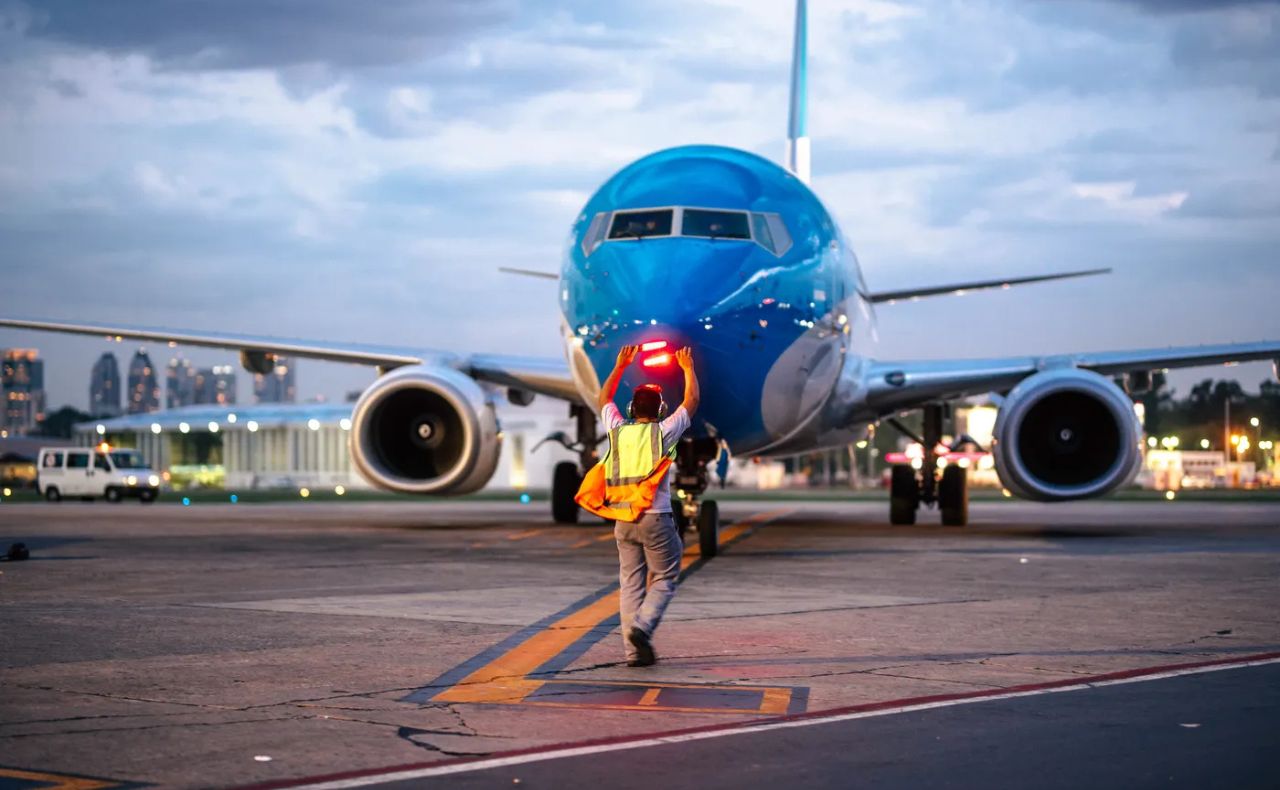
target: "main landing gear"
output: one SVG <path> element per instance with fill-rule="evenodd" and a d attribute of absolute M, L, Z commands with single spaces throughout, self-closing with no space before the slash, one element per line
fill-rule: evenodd
<path fill-rule="evenodd" d="M 571 405 L 570 413 L 576 422 L 576 441 L 570 442 L 564 434 L 559 432 L 543 439 L 556 441 L 579 455 L 579 462 L 560 462 L 554 467 L 551 496 L 551 507 L 553 519 L 556 523 L 567 524 L 577 523 L 581 510 L 574 500 L 586 471 L 598 462 L 597 446 L 604 437 L 597 436 L 597 416 L 588 408 L 578 405 Z"/>
<path fill-rule="evenodd" d="M 944 416 L 949 416 L 949 408 L 944 404 L 928 404 L 923 409 L 923 436 L 917 437 L 895 420 L 889 420 L 890 424 L 922 445 L 924 452 L 920 473 L 908 465 L 892 466 L 890 486 L 890 523 L 897 525 L 915 524 L 917 511 L 921 504 L 938 507 L 943 525 L 964 526 L 968 521 L 968 498 L 966 469 L 956 465 L 945 466 L 940 477 L 937 472 L 938 457 L 936 449 L 941 440 Z"/>
<path fill-rule="evenodd" d="M 712 437 L 690 438 L 680 439 L 674 466 L 672 482 L 672 505 L 673 515 L 682 532 L 696 526 L 701 557 L 705 559 L 717 556 L 719 544 L 719 521 L 718 506 L 715 501 L 699 499 L 709 486 L 708 464 L 718 456 L 720 449 L 719 442 Z"/>

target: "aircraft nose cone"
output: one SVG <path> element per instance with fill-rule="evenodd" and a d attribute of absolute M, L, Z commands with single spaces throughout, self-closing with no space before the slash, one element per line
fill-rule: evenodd
<path fill-rule="evenodd" d="M 728 307 L 725 300 L 747 281 L 758 267 L 756 259 L 758 249 L 751 243 L 733 242 L 691 244 L 686 240 L 647 239 L 642 241 L 610 244 L 599 250 L 588 262 L 590 277 L 582 281 L 583 292 L 574 295 L 578 303 L 590 309 L 573 311 L 579 320 L 573 330 L 583 337 L 594 337 L 604 332 L 615 336 L 624 328 L 628 337 L 643 333 L 643 327 L 662 326 L 688 336 L 713 321 L 716 313 Z"/>

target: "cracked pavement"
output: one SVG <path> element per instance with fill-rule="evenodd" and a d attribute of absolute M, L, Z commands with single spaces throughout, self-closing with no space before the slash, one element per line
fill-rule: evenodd
<path fill-rule="evenodd" d="M 0 566 L 0 764 L 28 770 L 75 773 L 177 787 L 225 786 L 749 719 L 749 715 L 505 704 L 407 703 L 402 698 L 513 634 L 616 580 L 616 559 L 604 525 L 552 526 L 541 505 L 444 502 L 181 507 L 126 504 L 5 505 L 0 512 L 0 541 L 23 540 L 32 560 Z M 530 679 L 795 687 L 807 689 L 809 710 L 975 689 L 998 688 L 1132 668 L 1280 651 L 1280 509 L 1277 505 L 1108 502 L 1050 506 L 974 502 L 971 528 L 887 527 L 880 503 L 797 503 L 795 512 L 756 530 L 692 576 L 681 589 L 655 639 L 661 663 L 640 671 L 622 666 L 620 636 L 610 632 L 561 672 Z M 725 502 L 724 518 L 736 521 L 772 508 L 769 502 Z M 547 692 L 560 703 L 591 697 L 566 683 Z"/>

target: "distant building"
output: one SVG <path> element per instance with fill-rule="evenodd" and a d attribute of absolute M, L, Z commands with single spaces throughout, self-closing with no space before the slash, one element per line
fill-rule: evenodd
<path fill-rule="evenodd" d="M 127 382 L 128 388 L 128 400 L 126 410 L 130 415 L 157 411 L 160 407 L 160 389 L 157 372 L 145 350 L 140 348 L 133 357 L 129 369 Z"/>
<path fill-rule="evenodd" d="M 229 405 L 236 403 L 236 379 L 233 366 L 228 365 L 200 369 L 195 373 L 194 387 L 196 404 Z"/>
<path fill-rule="evenodd" d="M 4 411 L 0 416 L 0 427 L 7 436 L 17 436 L 33 432 L 45 416 L 45 394 L 43 382 L 43 361 L 38 358 L 38 351 L 34 349 L 5 349 L 0 360 L 0 394 L 3 398 Z"/>
<path fill-rule="evenodd" d="M 113 352 L 104 352 L 92 367 L 89 391 L 90 396 L 89 403 L 90 413 L 95 416 L 117 416 L 121 414 L 121 385 L 119 368 L 117 358 Z"/>
<path fill-rule="evenodd" d="M 291 403 L 296 402 L 296 366 L 290 359 L 283 357 L 278 357 L 273 371 L 267 374 L 254 374 L 254 389 L 255 403 Z"/>
<path fill-rule="evenodd" d="M 166 378 L 166 393 L 165 404 L 167 409 L 171 409 L 196 404 L 196 374 L 191 362 L 181 357 L 174 357 L 168 364 Z"/>
<path fill-rule="evenodd" d="M 103 441 L 139 450 L 150 467 L 176 487 L 191 485 L 193 480 L 207 487 L 223 486 L 233 491 L 252 489 L 298 489 L 346 491 L 370 487 L 350 463 L 352 404 L 268 404 L 231 406 L 197 405 L 150 415 L 137 415 L 79 423 L 75 428 L 76 443 L 87 447 Z M 573 432 L 574 424 L 562 407 L 547 398 L 525 408 L 511 406 L 504 400 L 496 405 L 505 437 L 498 447 L 499 464 L 486 488 L 501 491 L 550 488 L 556 463 L 577 459 L 574 453 L 553 442 L 533 453 L 533 449 L 549 432 Z"/>

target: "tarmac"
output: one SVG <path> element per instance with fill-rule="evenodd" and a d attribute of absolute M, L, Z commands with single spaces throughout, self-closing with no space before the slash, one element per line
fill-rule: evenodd
<path fill-rule="evenodd" d="M 697 787 L 907 787 L 1278 787 L 1280 778 L 1280 504 L 1098 501 L 1054 506 L 1012 502 L 973 503 L 969 528 L 942 528 L 931 513 L 913 527 L 889 527 L 881 502 L 725 502 L 721 553 L 703 561 L 692 540 L 680 589 L 654 642 L 661 661 L 653 668 L 626 668 L 617 629 L 616 558 L 609 526 L 591 519 L 576 527 L 551 525 L 545 503 L 444 502 L 228 505 L 0 504 L 0 547 L 20 539 L 32 550 L 29 561 L 0 563 L 0 788 L 378 786 Z"/>

